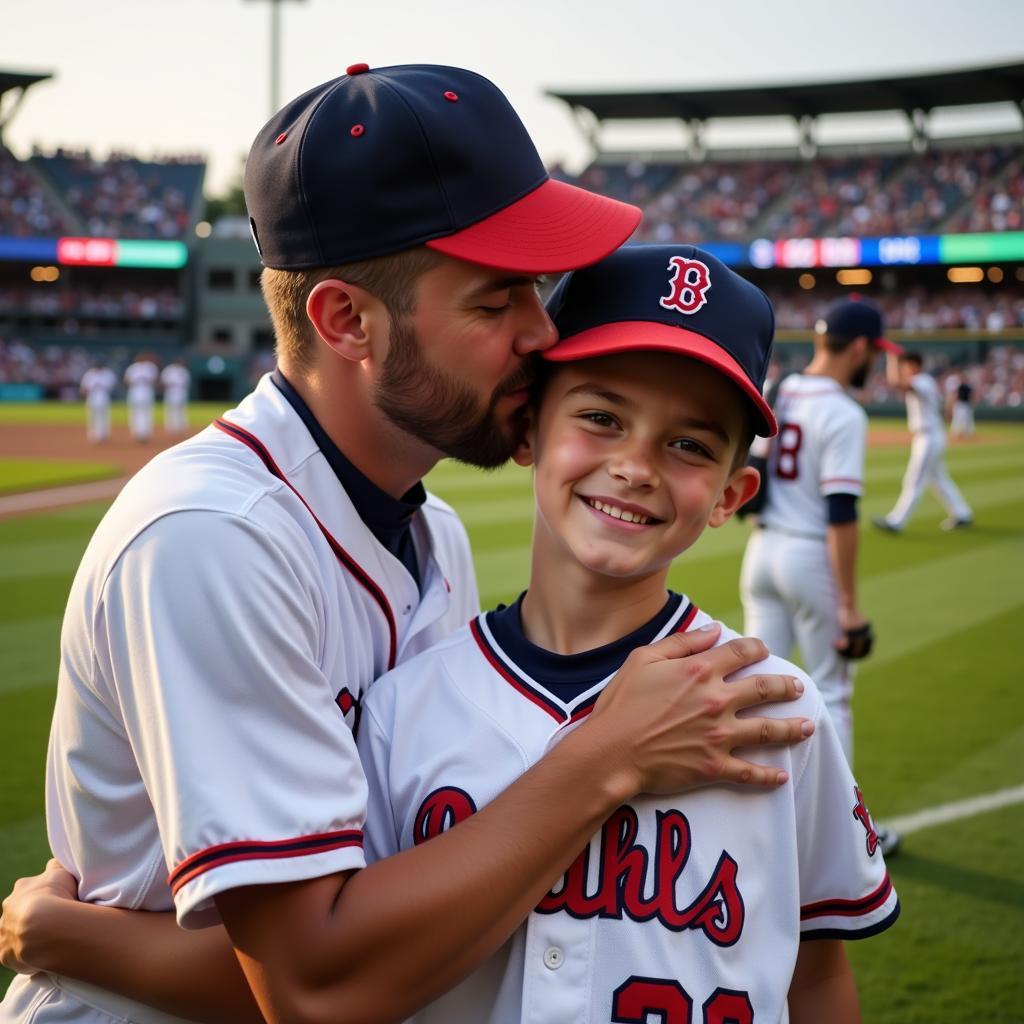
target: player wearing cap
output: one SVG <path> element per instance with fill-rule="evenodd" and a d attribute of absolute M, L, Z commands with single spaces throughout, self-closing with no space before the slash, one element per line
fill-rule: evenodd
<path fill-rule="evenodd" d="M 973 402 L 973 388 L 967 373 L 952 373 L 946 380 L 946 404 L 950 427 L 949 432 L 950 436 L 957 439 L 972 439 L 975 435 L 975 422 Z"/>
<path fill-rule="evenodd" d="M 642 790 L 659 792 L 718 777 L 777 788 L 786 773 L 730 755 L 736 745 L 799 740 L 802 720 L 736 716 L 741 706 L 794 697 L 793 680 L 768 674 L 728 685 L 723 677 L 766 653 L 760 641 L 736 641 L 711 651 L 712 634 L 679 636 L 633 660 L 589 721 L 466 826 L 431 844 L 364 868 L 363 824 L 367 790 L 352 734 L 365 692 L 379 675 L 450 633 L 479 610 L 465 533 L 450 508 L 426 494 L 420 480 L 444 453 L 485 467 L 503 462 L 516 446 L 535 354 L 556 340 L 535 288 L 537 275 L 592 263 L 615 249 L 637 225 L 638 210 L 549 179 L 523 126 L 503 95 L 485 78 L 453 67 L 409 66 L 371 70 L 361 65 L 289 103 L 258 135 L 247 162 L 245 188 L 253 232 L 266 267 L 262 282 L 277 334 L 279 364 L 237 408 L 193 438 L 158 456 L 127 485 L 98 527 L 75 578 L 64 622 L 59 683 L 46 770 L 50 848 L 73 872 L 82 904 L 61 900 L 49 876 L 21 888 L 28 911 L 64 913 L 47 941 L 34 948 L 14 900 L 6 902 L 0 948 L 5 964 L 41 973 L 15 980 L 0 1012 L 3 1021 L 167 1020 L 145 1004 L 187 1018 L 359 1022 L 400 1019 L 446 990 L 504 942 L 610 812 Z M 186 929 L 222 921 L 227 926 L 190 934 L 176 927 L 170 909 Z"/>
<path fill-rule="evenodd" d="M 187 428 L 187 405 L 191 376 L 187 368 L 181 362 L 175 361 L 168 364 L 161 372 L 160 379 L 163 394 L 164 416 L 164 430 L 170 434 L 183 434 Z"/>
<path fill-rule="evenodd" d="M 374 857 L 430 843 L 445 830 L 483 807 L 587 718 L 608 681 L 634 646 L 713 624 L 688 596 L 667 591 L 668 566 L 710 526 L 720 527 L 757 486 L 757 473 L 743 464 L 752 431 L 768 436 L 776 427 L 761 393 L 773 336 L 772 309 L 763 293 L 703 250 L 678 246 L 627 246 L 599 264 L 564 278 L 548 302 L 562 340 L 543 355 L 550 362 L 526 440 L 515 459 L 533 466 L 536 510 L 529 589 L 512 605 L 482 614 L 451 638 L 386 675 L 367 696 L 359 738 L 371 792 L 366 839 Z M 797 673 L 807 688 L 797 706 L 816 726 L 806 743 L 785 752 L 790 781 L 763 801 L 726 787 L 629 800 L 613 814 L 507 944 L 461 985 L 413 1018 L 416 1024 L 552 1024 L 621 1021 L 781 1021 L 840 1024 L 859 1019 L 854 985 L 840 939 L 874 934 L 894 922 L 899 908 L 868 815 L 818 690 L 796 667 L 775 657 L 745 670 Z"/>
<path fill-rule="evenodd" d="M 907 352 L 887 357 L 887 378 L 889 385 L 905 393 L 908 426 L 912 435 L 910 456 L 897 502 L 887 515 L 873 520 L 875 527 L 893 533 L 899 533 L 904 528 L 926 488 L 930 487 L 947 511 L 947 518 L 942 521 L 941 528 L 947 531 L 973 526 L 973 513 L 949 474 L 945 464 L 946 438 L 942 397 L 934 378 L 923 370 L 923 359 L 918 352 Z"/>
<path fill-rule="evenodd" d="M 899 349 L 884 337 L 881 313 L 871 304 L 856 298 L 835 303 L 816 327 L 813 359 L 803 372 L 782 380 L 774 407 L 780 431 L 772 443 L 767 470 L 769 477 L 766 500 L 746 548 L 741 573 L 741 593 L 745 616 L 744 631 L 763 640 L 774 654 L 786 658 L 797 645 L 806 667 L 822 693 L 849 762 L 853 765 L 852 662 L 869 654 L 873 640 L 871 625 L 860 608 L 857 595 L 858 502 L 863 493 L 867 416 L 846 389 L 863 386 L 878 351 Z M 894 852 L 899 841 L 895 833 L 881 828 L 884 853 Z"/>

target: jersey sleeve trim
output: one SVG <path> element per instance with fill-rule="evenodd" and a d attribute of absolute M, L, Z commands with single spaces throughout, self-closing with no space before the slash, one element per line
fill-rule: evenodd
<path fill-rule="evenodd" d="M 831 928 L 813 929 L 801 932 L 800 941 L 831 939 L 848 940 L 856 940 L 868 938 L 885 931 L 895 923 L 900 915 L 901 907 L 898 898 L 891 912 L 885 917 L 876 923 L 860 928 L 851 929 L 841 928 Z"/>
<path fill-rule="evenodd" d="M 800 915 L 802 921 L 820 917 L 845 916 L 866 916 L 884 905 L 894 889 L 887 871 L 881 883 L 872 893 L 857 900 L 849 900 L 839 899 L 818 901 L 801 907 Z"/>
<path fill-rule="evenodd" d="M 220 844 L 197 852 L 179 863 L 168 875 L 168 884 L 174 894 L 190 881 L 207 871 L 235 862 L 251 860 L 266 860 L 306 856 L 349 847 L 363 847 L 363 834 L 361 830 L 342 830 L 327 833 L 272 841 L 242 841 Z"/>

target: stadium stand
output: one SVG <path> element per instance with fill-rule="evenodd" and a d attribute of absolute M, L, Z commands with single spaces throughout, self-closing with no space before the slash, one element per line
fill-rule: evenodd
<path fill-rule="evenodd" d="M 18 237 L 51 236 L 69 234 L 74 228 L 72 217 L 39 179 L 36 174 L 0 145 L 0 235 Z"/>

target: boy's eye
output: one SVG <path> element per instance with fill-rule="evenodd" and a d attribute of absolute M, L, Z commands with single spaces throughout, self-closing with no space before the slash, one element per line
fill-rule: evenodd
<path fill-rule="evenodd" d="M 713 458 L 712 454 L 707 447 L 690 438 L 678 438 L 671 442 L 670 446 L 682 451 L 699 455 L 708 458 Z"/>
<path fill-rule="evenodd" d="M 587 411 L 581 414 L 582 418 L 598 426 L 611 428 L 617 426 L 617 421 L 608 413 L 600 411 Z"/>

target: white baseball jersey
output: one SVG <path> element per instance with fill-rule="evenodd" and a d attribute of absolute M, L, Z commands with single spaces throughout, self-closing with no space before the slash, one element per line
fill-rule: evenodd
<path fill-rule="evenodd" d="M 152 402 L 155 394 L 155 388 L 159 375 L 159 371 L 156 365 L 148 360 L 140 360 L 129 365 L 125 371 L 124 377 L 127 388 L 127 402 L 132 403 L 139 403 Z"/>
<path fill-rule="evenodd" d="M 780 386 L 774 409 L 779 425 L 779 433 L 772 443 L 768 469 L 769 479 L 766 503 L 758 519 L 765 526 L 795 534 L 824 538 L 827 530 L 827 495 L 842 494 L 862 495 L 867 425 L 866 413 L 838 382 L 829 377 L 793 373 Z"/>
<path fill-rule="evenodd" d="M 938 385 L 932 376 L 921 371 L 910 379 L 910 387 L 905 393 L 908 427 L 912 433 L 944 434 L 945 430 L 943 415 L 943 401 Z"/>
<path fill-rule="evenodd" d="M 163 391 L 165 401 L 171 403 L 181 403 L 187 400 L 191 377 L 187 368 L 178 363 L 171 363 L 163 369 L 160 375 L 160 381 Z"/>
<path fill-rule="evenodd" d="M 179 922 L 190 928 L 217 920 L 213 895 L 238 886 L 299 880 L 362 866 L 366 784 L 352 732 L 365 689 L 391 666 L 438 641 L 478 612 L 478 601 L 466 533 L 450 507 L 430 496 L 412 523 L 422 585 L 368 530 L 299 416 L 268 377 L 224 420 L 156 457 L 126 486 L 96 530 L 74 581 L 62 632 L 60 674 L 47 763 L 47 821 L 52 852 L 80 879 L 79 896 L 89 902 L 154 911 L 176 909 Z M 16 980 L 0 1014 L 0 1021 L 110 1021 L 90 1005 L 131 1021 L 161 1020 L 149 1009 L 66 980 L 39 975 Z"/>
<path fill-rule="evenodd" d="M 801 939 L 863 936 L 882 930 L 896 919 L 899 903 L 884 866 L 872 823 L 813 683 L 789 663 L 773 657 L 743 672 L 788 672 L 803 677 L 807 689 L 797 702 L 757 710 L 776 716 L 803 715 L 815 721 L 816 734 L 795 747 L 743 752 L 753 761 L 785 767 L 791 780 L 769 794 L 723 785 L 669 797 L 638 797 L 619 809 L 512 938 L 467 980 L 414 1017 L 415 1024 L 565 1024 L 606 1024 L 610 1021 L 787 1021 L 787 993 Z M 591 711 L 602 689 L 635 645 L 711 621 L 679 595 L 672 595 L 661 616 L 619 643 L 571 658 L 541 651 L 508 627 L 510 609 L 484 614 L 444 642 L 379 680 L 366 701 L 358 740 L 370 786 L 366 852 L 375 859 L 428 840 L 494 799 Z M 563 680 L 573 680 L 575 696 L 558 696 Z M 720 643 L 738 635 L 725 629 Z"/>
<path fill-rule="evenodd" d="M 111 394 L 117 385 L 117 378 L 113 371 L 106 367 L 93 367 L 86 370 L 81 379 L 80 390 L 85 394 L 87 406 L 104 406 L 109 405 Z"/>

